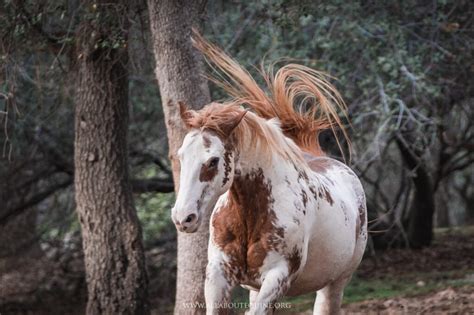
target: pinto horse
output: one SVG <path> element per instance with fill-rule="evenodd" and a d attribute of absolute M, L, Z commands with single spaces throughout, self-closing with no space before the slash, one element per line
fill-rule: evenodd
<path fill-rule="evenodd" d="M 314 314 L 339 314 L 344 288 L 361 261 L 367 240 L 366 200 L 363 188 L 355 173 L 343 163 L 324 155 L 317 140 L 320 131 L 342 124 L 336 112 L 343 108 L 339 95 L 320 73 L 299 65 L 286 65 L 273 76 L 272 71 L 264 76 L 267 81 L 269 93 L 264 92 L 246 71 L 219 49 L 198 37 L 195 44 L 213 64 L 229 78 L 223 85 L 233 98 L 225 103 L 212 103 L 197 111 L 190 110 L 180 102 L 181 119 L 189 130 L 177 154 L 181 162 L 180 185 L 175 205 L 172 210 L 172 219 L 180 232 L 194 233 L 206 215 L 212 211 L 205 288 L 207 314 L 226 313 L 225 303 L 229 302 L 232 288 L 239 285 L 250 290 L 250 314 L 267 314 L 273 312 L 275 303 L 281 297 L 317 292 Z"/>

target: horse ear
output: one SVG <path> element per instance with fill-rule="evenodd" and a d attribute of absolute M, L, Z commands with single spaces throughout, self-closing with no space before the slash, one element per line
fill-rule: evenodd
<path fill-rule="evenodd" d="M 192 119 L 194 116 L 194 111 L 188 109 L 187 105 L 183 102 L 182 101 L 178 101 L 180 116 L 183 122 L 188 129 L 192 127 L 190 123 Z"/>
<path fill-rule="evenodd" d="M 221 129 L 223 133 L 226 137 L 229 137 L 245 116 L 248 110 L 244 110 L 233 118 L 221 126 Z"/>

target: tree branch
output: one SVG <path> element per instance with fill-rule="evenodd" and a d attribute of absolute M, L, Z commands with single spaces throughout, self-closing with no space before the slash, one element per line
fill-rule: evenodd
<path fill-rule="evenodd" d="M 72 178 L 67 179 L 53 185 L 47 189 L 39 193 L 34 195 L 25 201 L 18 205 L 12 208 L 0 217 L 0 225 L 3 225 L 11 219 L 19 215 L 29 208 L 39 203 L 47 198 L 57 191 L 57 190 L 65 188 L 72 184 Z"/>

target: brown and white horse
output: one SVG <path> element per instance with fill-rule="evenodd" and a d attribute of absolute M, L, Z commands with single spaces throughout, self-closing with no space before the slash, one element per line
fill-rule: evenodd
<path fill-rule="evenodd" d="M 240 285 L 250 290 L 250 314 L 271 314 L 275 302 L 282 296 L 303 294 L 317 291 L 314 314 L 339 314 L 344 288 L 361 261 L 367 240 L 366 205 L 362 184 L 352 170 L 342 163 L 324 156 L 317 140 L 318 132 L 340 123 L 336 110 L 343 106 L 338 95 L 320 73 L 302 66 L 290 65 L 283 67 L 274 76 L 266 75 L 270 94 L 266 94 L 240 66 L 218 49 L 198 37 L 196 45 L 213 63 L 229 77 L 232 85 L 226 84 L 226 88 L 234 98 L 225 104 L 211 103 L 199 111 L 189 110 L 180 102 L 181 117 L 189 130 L 178 153 L 181 164 L 180 186 L 175 205 L 172 210 L 172 218 L 179 231 L 191 233 L 196 231 L 204 217 L 212 210 L 205 291 L 207 314 L 219 314 L 224 312 L 233 286 Z M 293 107 L 298 101 L 302 106 L 298 112 Z"/>

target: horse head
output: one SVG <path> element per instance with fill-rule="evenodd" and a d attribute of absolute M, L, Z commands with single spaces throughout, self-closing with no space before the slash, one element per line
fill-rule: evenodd
<path fill-rule="evenodd" d="M 189 110 L 186 105 L 180 102 L 180 116 L 188 130 L 182 145 L 177 153 L 180 163 L 179 189 L 175 205 L 172 209 L 172 219 L 178 230 L 182 232 L 192 233 L 197 231 L 202 221 L 214 207 L 219 197 L 231 187 L 233 181 L 235 168 L 235 151 L 232 145 L 232 133 L 245 115 L 246 110 L 230 111 L 222 110 L 223 105 L 214 103 L 208 105 L 199 111 Z M 224 115 L 211 115 L 218 106 Z"/>

